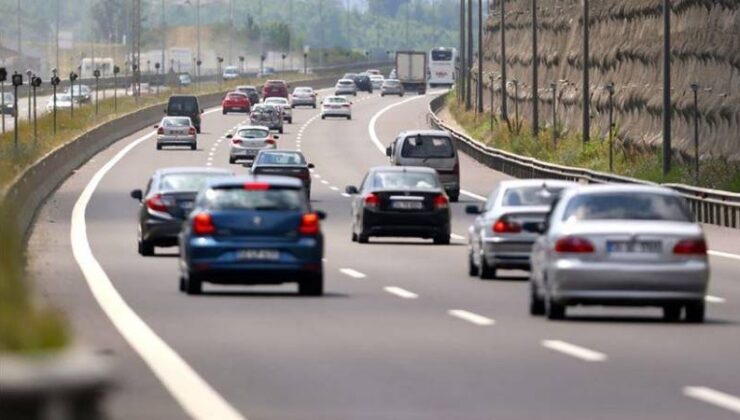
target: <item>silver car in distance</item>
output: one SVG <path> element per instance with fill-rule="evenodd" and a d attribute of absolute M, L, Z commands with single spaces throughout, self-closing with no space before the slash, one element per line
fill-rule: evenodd
<path fill-rule="evenodd" d="M 469 214 L 478 215 L 468 230 L 468 243 L 469 247 L 468 262 L 470 276 L 478 276 L 482 279 L 495 278 L 497 269 L 516 269 L 529 270 L 532 246 L 539 235 L 539 228 L 550 209 L 553 202 L 565 188 L 577 187 L 576 183 L 566 181 L 535 179 L 502 181 L 489 197 L 483 208 L 478 205 L 468 205 L 465 210 Z"/>
<path fill-rule="evenodd" d="M 540 229 L 544 232 L 533 245 L 530 284 L 530 312 L 534 315 L 546 314 L 549 319 L 565 318 L 567 305 L 584 305 L 656 306 L 662 308 L 664 320 L 677 321 L 685 308 L 685 320 L 689 322 L 703 322 L 705 314 L 705 303 L 709 274 L 706 243 L 702 229 L 695 221 L 683 199 L 674 191 L 662 187 L 612 184 L 579 187 L 565 191 Z"/>
<path fill-rule="evenodd" d="M 165 146 L 188 146 L 193 150 L 197 150 L 197 131 L 189 117 L 177 116 L 167 116 L 163 118 L 159 124 L 153 127 L 157 129 L 156 146 L 157 150 L 161 150 Z"/>

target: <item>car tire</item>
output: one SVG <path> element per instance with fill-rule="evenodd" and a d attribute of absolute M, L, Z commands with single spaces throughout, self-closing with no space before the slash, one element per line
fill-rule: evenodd
<path fill-rule="evenodd" d="M 549 320 L 561 320 L 565 318 L 566 314 L 566 306 L 562 304 L 556 302 L 551 298 L 548 297 L 545 303 L 545 309 L 546 315 Z"/>
<path fill-rule="evenodd" d="M 361 231 L 358 235 L 357 233 L 357 242 L 363 244 L 365 244 L 369 242 L 369 235 L 368 235 Z"/>
<path fill-rule="evenodd" d="M 321 272 L 317 273 L 311 273 L 307 275 L 299 282 L 298 287 L 298 293 L 303 296 L 320 296 L 324 294 L 323 273 Z"/>
<path fill-rule="evenodd" d="M 197 134 L 200 134 L 201 132 L 201 127 L 199 126 L 197 126 L 196 129 Z"/>
<path fill-rule="evenodd" d="M 383 97 L 386 95 L 383 93 L 382 92 L 380 96 Z"/>
<path fill-rule="evenodd" d="M 227 114 L 227 111 L 226 110 L 222 110 L 222 114 L 225 115 Z"/>
<path fill-rule="evenodd" d="M 185 292 L 186 290 L 185 282 L 185 278 L 181 276 L 180 275 L 179 282 L 179 291 L 181 292 Z"/>
<path fill-rule="evenodd" d="M 352 228 L 351 237 L 351 241 L 354 242 L 358 242 L 358 235 L 355 233 L 354 228 L 353 226 Z"/>
<path fill-rule="evenodd" d="M 682 306 L 677 304 L 670 304 L 666 305 L 662 308 L 663 314 L 663 320 L 667 322 L 676 322 L 680 320 L 681 316 Z"/>
<path fill-rule="evenodd" d="M 347 116 L 347 120 L 351 120 L 353 118 L 351 116 Z"/>
<path fill-rule="evenodd" d="M 444 235 L 439 235 L 435 237 L 434 236 L 433 243 L 436 245 L 449 245 L 450 243 L 450 235 L 448 234 L 442 234 Z"/>
<path fill-rule="evenodd" d="M 143 240 L 139 240 L 138 243 L 138 251 L 140 255 L 145 256 L 152 256 L 155 254 L 154 245 L 150 242 Z"/>
<path fill-rule="evenodd" d="M 293 121 L 291 117 L 289 120 L 288 118 L 288 123 L 291 124 L 293 123 Z"/>
<path fill-rule="evenodd" d="M 229 163 L 232 164 L 236 163 L 236 159 L 232 157 L 229 157 Z"/>
<path fill-rule="evenodd" d="M 321 119 L 324 120 L 326 119 L 325 115 L 321 115 Z"/>
<path fill-rule="evenodd" d="M 703 301 L 692 303 L 686 305 L 685 309 L 686 313 L 686 322 L 693 323 L 703 323 L 705 319 L 705 305 Z"/>
<path fill-rule="evenodd" d="M 202 281 L 198 276 L 191 272 L 190 272 L 185 280 L 185 292 L 189 295 L 197 295 L 202 294 Z"/>
<path fill-rule="evenodd" d="M 317 108 L 316 104 L 314 104 L 312 105 L 313 109 L 316 109 Z"/>
<path fill-rule="evenodd" d="M 280 134 L 283 134 L 284 132 L 284 131 L 283 127 L 280 127 L 278 131 L 279 131 Z"/>
<path fill-rule="evenodd" d="M 478 275 L 479 269 L 477 265 L 475 265 L 475 264 L 472 251 L 471 250 L 468 254 L 468 275 L 472 277 L 477 277 Z"/>
<path fill-rule="evenodd" d="M 157 144 L 156 147 L 157 150 L 162 150 L 162 146 L 161 144 Z"/>
<path fill-rule="evenodd" d="M 480 259 L 479 270 L 479 277 L 481 280 L 494 279 L 496 276 L 496 268 L 488 265 L 484 255 L 481 255 Z"/>
<path fill-rule="evenodd" d="M 458 202 L 459 200 L 459 193 L 455 194 L 448 195 L 451 202 Z"/>
<path fill-rule="evenodd" d="M 197 143 L 194 143 L 190 145 L 191 149 L 192 150 L 194 151 L 197 150 Z"/>
<path fill-rule="evenodd" d="M 534 282 L 530 280 L 530 300 L 529 309 L 530 315 L 535 316 L 541 316 L 546 314 L 546 308 L 545 301 L 537 295 L 537 287 Z"/>

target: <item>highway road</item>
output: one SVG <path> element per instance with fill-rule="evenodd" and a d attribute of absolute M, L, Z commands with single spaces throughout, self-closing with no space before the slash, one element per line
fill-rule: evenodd
<path fill-rule="evenodd" d="M 298 109 L 278 144 L 282 148 L 300 148 L 314 164 L 313 207 L 329 212 L 323 227 L 326 237 L 326 296 L 313 298 L 296 296 L 294 285 L 246 288 L 205 285 L 206 295 L 194 297 L 179 293 L 176 249 L 159 249 L 157 257 L 143 258 L 136 253 L 136 202 L 129 197 L 129 190 L 143 187 L 155 168 L 185 165 L 212 165 L 246 172 L 244 167 L 228 164 L 228 141 L 223 137 L 246 116 L 208 112 L 197 151 L 177 150 L 156 151 L 150 129 L 139 132 L 98 155 L 69 178 L 44 206 L 29 244 L 32 270 L 44 298 L 67 313 L 81 343 L 97 349 L 116 363 L 120 386 L 107 403 L 112 418 L 163 419 L 194 417 L 221 419 L 546 419 L 736 419 L 740 414 L 740 249 L 737 230 L 707 228 L 712 268 L 707 323 L 699 325 L 663 322 L 658 309 L 573 308 L 566 321 L 554 322 L 528 316 L 527 273 L 516 271 L 503 272 L 504 279 L 485 281 L 467 276 L 465 235 L 472 218 L 464 213 L 464 206 L 486 196 L 504 176 L 461 156 L 462 202 L 453 204 L 453 243 L 447 247 L 416 240 L 373 240 L 367 246 L 350 242 L 350 204 L 343 187 L 359 184 L 367 168 L 387 162 L 377 143 L 385 146 L 403 129 L 426 127 L 425 112 L 432 95 L 383 98 L 363 94 L 354 99 L 353 121 L 318 119 L 316 110 Z"/>

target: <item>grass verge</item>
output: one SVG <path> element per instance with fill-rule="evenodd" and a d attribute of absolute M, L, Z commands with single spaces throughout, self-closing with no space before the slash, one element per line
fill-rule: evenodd
<path fill-rule="evenodd" d="M 556 164 L 584 168 L 609 173 L 609 143 L 606 138 L 592 136 L 590 143 L 584 144 L 580 133 L 560 133 L 556 138 L 551 128 L 541 130 L 539 137 L 533 136 L 529 128 L 519 121 L 520 130 L 510 114 L 510 126 L 504 121 L 495 120 L 492 131 L 490 125 L 490 112 L 476 116 L 475 111 L 466 111 L 456 98 L 455 92 L 451 91 L 446 98 L 445 105 L 458 124 L 465 130 L 468 135 L 492 147 L 521 155 Z M 665 176 L 662 172 L 662 155 L 659 150 L 653 148 L 639 147 L 621 141 L 615 137 L 613 152 L 613 173 L 659 183 L 679 183 L 735 192 L 740 192 L 740 163 L 716 158 L 701 161 L 699 182 L 695 183 L 693 164 L 676 158 L 672 166 L 672 170 Z"/>

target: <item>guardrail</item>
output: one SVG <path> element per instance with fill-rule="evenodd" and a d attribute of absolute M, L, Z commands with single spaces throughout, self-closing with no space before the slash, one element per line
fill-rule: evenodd
<path fill-rule="evenodd" d="M 546 178 L 567 180 L 584 183 L 628 183 L 657 185 L 648 181 L 580 168 L 558 165 L 515 154 L 487 146 L 452 128 L 436 115 L 444 104 L 445 96 L 441 94 L 430 102 L 427 121 L 431 126 L 449 132 L 459 149 L 481 163 L 497 171 L 519 178 Z M 675 190 L 684 197 L 699 222 L 738 229 L 740 225 L 740 194 L 724 191 L 700 188 L 682 184 L 661 184 Z"/>

